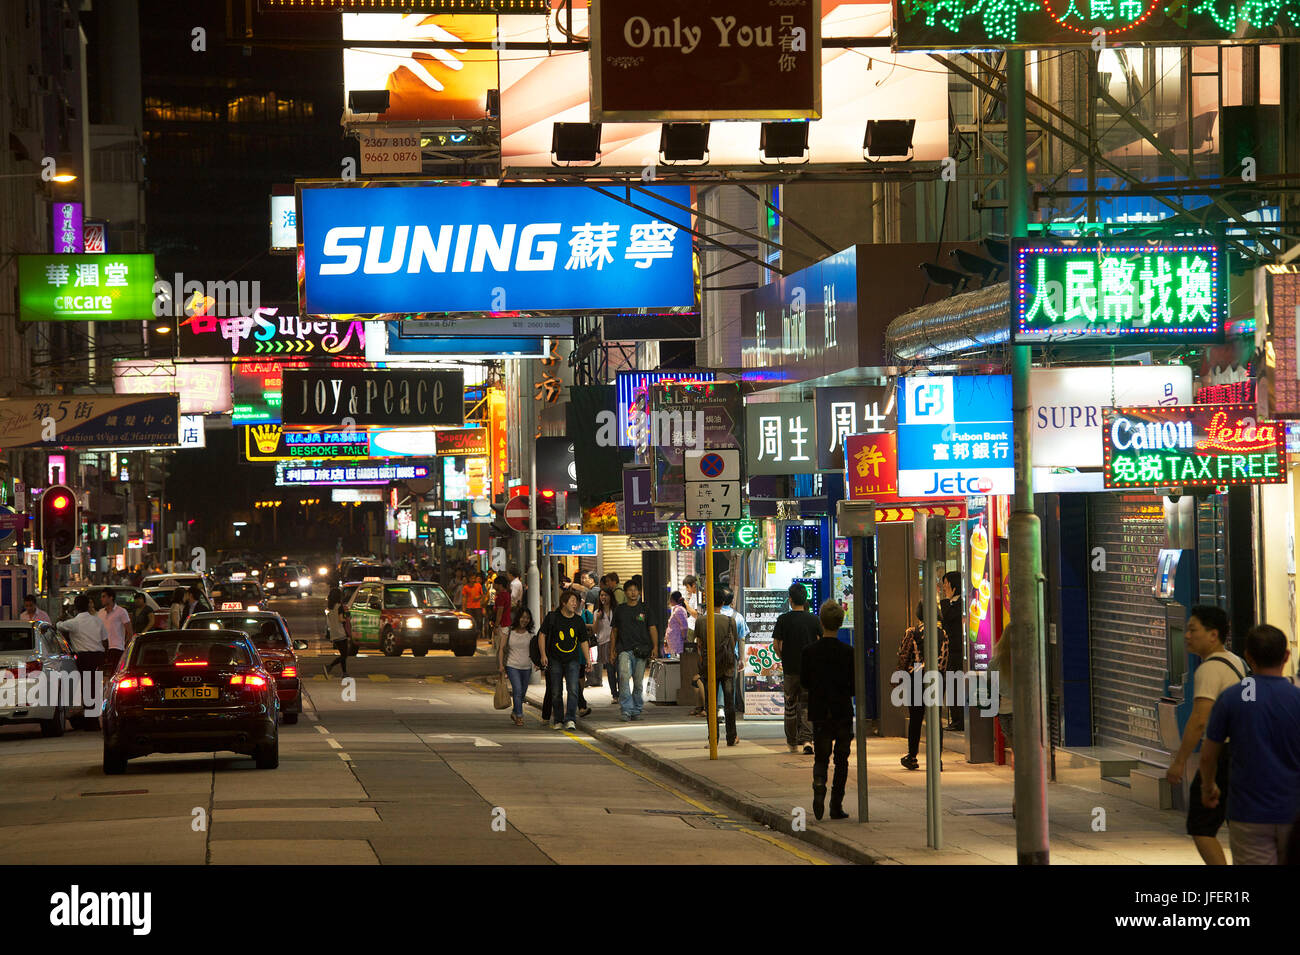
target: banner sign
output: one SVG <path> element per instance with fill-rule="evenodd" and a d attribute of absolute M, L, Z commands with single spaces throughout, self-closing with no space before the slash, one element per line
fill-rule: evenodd
<path fill-rule="evenodd" d="M 417 480 L 430 478 L 433 472 L 428 464 L 376 465 L 345 465 L 298 466 L 283 464 L 276 464 L 276 486 L 377 485 L 396 480 Z"/>
<path fill-rule="evenodd" d="M 890 502 L 898 500 L 898 462 L 896 434 L 891 431 L 867 434 L 851 435 L 845 438 L 844 452 L 846 460 L 846 497 L 851 500 L 869 500 L 877 502 Z"/>
<path fill-rule="evenodd" d="M 572 316 L 532 315 L 513 315 L 487 318 L 413 319 L 386 322 L 388 329 L 398 337 L 411 339 L 465 336 L 477 338 L 572 337 L 574 333 L 574 320 Z"/>
<path fill-rule="evenodd" d="M 637 192 L 638 211 L 591 187 L 385 186 L 380 183 L 357 183 L 368 188 L 305 188 L 300 191 L 305 264 L 303 311 L 308 314 L 358 315 L 365 314 L 590 309 L 694 305 L 695 290 L 690 224 L 690 188 L 683 186 L 656 187 Z"/>
<path fill-rule="evenodd" d="M 297 231 L 296 200 L 294 195 L 271 195 L 270 200 L 270 234 L 269 247 L 272 252 L 297 252 Z"/>
<path fill-rule="evenodd" d="M 1101 30 L 1106 45 L 1182 45 L 1276 41 L 1300 36 L 1300 20 L 1287 4 L 1218 3 L 1177 4 L 1159 0 L 1053 0 L 1008 2 L 991 8 L 982 0 L 893 0 L 894 50 L 986 50 L 1013 47 L 1035 48 L 1084 47 L 1094 42 L 1094 34 Z"/>
<path fill-rule="evenodd" d="M 360 320 L 337 321 L 324 317 L 304 317 L 277 314 L 277 308 L 258 308 L 248 317 L 220 318 L 204 315 L 188 317 L 180 321 L 177 328 L 178 353 L 183 357 L 203 357 L 265 359 L 269 356 L 304 358 L 366 358 L 366 323 Z"/>
<path fill-rule="evenodd" d="M 761 527 L 758 522 L 750 520 L 735 521 L 712 521 L 714 550 L 736 550 L 757 548 L 762 545 Z M 706 548 L 706 538 L 705 533 L 707 522 L 673 522 L 668 524 L 669 550 L 702 550 Z"/>
<path fill-rule="evenodd" d="M 1253 404 L 1203 404 L 1168 407 L 1121 408 L 1105 409 L 1103 420 L 1104 446 L 1104 479 L 1106 488 L 1181 487 L 1204 487 L 1287 482 L 1286 435 L 1281 422 L 1257 420 Z"/>
<path fill-rule="evenodd" d="M 1012 344 L 1045 342 L 1095 344 L 1222 340 L 1228 300 L 1228 274 L 1222 246 L 1210 244 L 1082 243 L 1071 246 L 1043 242 L 1021 241 L 1013 243 L 1011 276 Z"/>
<path fill-rule="evenodd" d="M 651 6 L 640 0 L 603 0 L 591 7 L 591 118 L 593 122 L 655 122 L 666 120 L 755 119 L 818 119 L 821 115 L 820 3 L 815 0 L 786 0 L 779 4 L 760 4 L 750 0 L 658 0 Z"/>
<path fill-rule="evenodd" d="M 631 535 L 649 535 L 659 533 L 662 527 L 655 521 L 655 511 L 652 499 L 652 469 L 648 465 L 623 468 L 623 479 L 624 497 L 622 513 L 624 524 L 620 532 Z"/>
<path fill-rule="evenodd" d="M 464 420 L 463 394 L 465 377 L 461 370 L 419 370 L 381 371 L 365 369 L 313 369 L 287 369 L 284 375 L 282 419 L 288 425 L 341 425 L 343 418 L 350 417 L 356 427 L 395 425 L 462 425 Z"/>
<path fill-rule="evenodd" d="M 110 255 L 67 254 L 63 255 L 18 255 L 19 305 L 19 320 L 27 322 L 48 321 L 98 321 L 149 320 L 154 317 L 154 258 L 152 254 Z"/>
<path fill-rule="evenodd" d="M 898 387 L 898 485 L 900 496 L 915 498 L 1012 494 L 1014 487 L 1012 392 L 1010 376 L 980 376 L 901 378 Z"/>
<path fill-rule="evenodd" d="M 818 449 L 818 469 L 825 471 L 839 471 L 845 468 L 844 443 L 848 436 L 858 434 L 876 434 L 894 430 L 897 425 L 893 389 L 886 387 L 858 386 L 817 387 L 815 394 L 817 431 L 819 436 Z"/>
<path fill-rule="evenodd" d="M 1104 409 L 1114 406 L 1186 405 L 1192 403 L 1192 368 L 1186 365 L 1072 367 L 1031 369 L 1029 386 L 1032 409 L 1032 461 L 1035 468 L 1044 467 L 1101 468 L 1103 463 L 1102 444 L 1102 414 Z"/>
<path fill-rule="evenodd" d="M 508 402 L 503 389 L 498 387 L 489 388 L 486 398 L 488 405 L 488 420 L 491 443 L 490 461 L 491 465 L 491 484 L 495 494 L 505 491 L 509 461 L 509 441 L 507 419 Z"/>
<path fill-rule="evenodd" d="M 364 460 L 371 457 L 369 439 L 365 433 L 334 431 L 287 431 L 278 424 L 262 424 L 243 427 L 245 458 L 251 462 L 265 462 L 307 460 Z"/>
<path fill-rule="evenodd" d="M 232 411 L 232 386 L 231 369 L 228 363 L 199 363 L 181 360 L 161 359 L 130 359 L 113 361 L 113 381 L 115 394 L 177 394 L 179 398 L 179 412 L 185 415 L 225 414 Z"/>
<path fill-rule="evenodd" d="M 179 411 L 177 396 L 169 395 L 127 396 L 85 395 L 0 399 L 0 447 L 7 449 L 32 446 L 121 447 L 150 446 L 175 446 L 178 442 Z M 48 420 L 54 424 L 54 440 L 43 440 Z"/>
<path fill-rule="evenodd" d="M 79 202 L 57 202 L 52 205 L 52 222 L 53 250 L 54 254 L 84 253 L 83 214 L 83 205 Z"/>
<path fill-rule="evenodd" d="M 486 428 L 466 428 L 460 429 L 439 430 L 433 433 L 436 456 L 482 456 L 488 453 L 488 436 Z"/>
<path fill-rule="evenodd" d="M 598 539 L 596 534 L 550 533 L 546 535 L 549 542 L 549 550 L 550 556 L 589 556 L 593 557 L 597 555 Z"/>
<path fill-rule="evenodd" d="M 87 219 L 83 221 L 84 253 L 91 254 L 102 254 L 107 252 L 107 223 L 102 220 Z"/>
<path fill-rule="evenodd" d="M 715 372 L 664 372 L 618 371 L 615 378 L 616 390 L 616 408 L 619 445 L 625 447 L 645 447 L 648 443 L 645 438 L 650 407 L 650 385 L 657 383 L 688 380 L 692 381 L 711 382 L 716 378 Z"/>
<path fill-rule="evenodd" d="M 743 588 L 743 611 L 749 630 L 744 651 L 744 701 L 746 717 L 782 717 L 784 713 L 784 683 L 781 659 L 773 648 L 773 635 L 777 618 L 788 609 L 788 592 L 784 589 L 765 589 Z"/>
<path fill-rule="evenodd" d="M 742 446 L 744 408 L 740 383 L 709 383 L 675 382 L 651 386 L 651 415 L 649 423 L 649 443 L 655 450 L 654 500 L 657 505 L 685 505 L 684 453 L 687 447 L 711 449 L 736 449 Z"/>
<path fill-rule="evenodd" d="M 401 330 L 404 325 L 417 323 L 400 321 L 380 322 L 365 322 L 369 327 L 365 348 L 366 360 L 373 363 L 399 362 L 408 363 L 418 362 L 423 358 L 493 359 L 500 358 L 538 358 L 547 356 L 547 350 L 542 337 L 471 337 L 462 333 L 412 336 L 403 334 Z M 475 319 L 466 319 L 466 325 L 482 324 Z M 418 324 L 429 324 L 421 320 Z"/>
<path fill-rule="evenodd" d="M 814 473 L 817 469 L 816 405 L 812 401 L 791 402 L 753 403 L 746 406 L 746 474 L 751 475 Z"/>

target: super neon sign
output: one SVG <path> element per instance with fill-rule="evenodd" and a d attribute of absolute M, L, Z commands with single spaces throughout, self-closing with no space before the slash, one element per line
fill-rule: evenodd
<path fill-rule="evenodd" d="M 1257 420 L 1253 404 L 1232 405 L 1195 405 L 1107 409 L 1103 411 L 1104 479 L 1107 488 L 1174 487 L 1208 487 L 1286 482 L 1285 431 L 1277 422 Z"/>

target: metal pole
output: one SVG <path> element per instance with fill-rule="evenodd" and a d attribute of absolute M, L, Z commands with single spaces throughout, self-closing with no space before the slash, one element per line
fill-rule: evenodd
<path fill-rule="evenodd" d="M 867 759 L 865 745 L 867 734 L 867 706 L 865 628 L 866 621 L 865 600 L 866 576 L 865 572 L 867 539 L 856 535 L 852 540 L 852 553 L 855 592 L 853 596 L 854 624 L 853 648 L 855 673 L 855 691 L 856 783 L 858 803 L 858 823 L 868 822 L 868 788 Z"/>
<path fill-rule="evenodd" d="M 1009 528 L 1011 616 L 1014 730 L 1017 855 L 1019 865 L 1045 865 L 1050 863 L 1046 789 L 1046 754 L 1044 699 L 1042 688 L 1043 631 L 1039 603 L 1041 571 L 1040 526 L 1034 510 L 1030 442 L 1032 421 L 1029 397 L 1030 346 L 1012 347 L 1013 404 L 1015 459 L 1015 494 Z M 1013 239 L 1027 236 L 1027 176 L 1025 162 L 1025 52 L 1011 49 L 1007 54 L 1008 130 L 1008 228 Z"/>
<path fill-rule="evenodd" d="M 934 549 L 930 544 L 930 525 L 935 519 L 918 514 L 917 520 L 924 521 L 926 546 L 923 563 L 922 600 L 924 608 L 924 671 L 922 683 L 925 708 L 926 744 L 926 802 L 927 846 L 937 849 L 942 848 L 942 839 L 940 774 L 942 745 L 939 725 L 940 708 L 937 690 L 941 690 L 943 677 L 938 668 L 937 607 L 934 597 L 936 582 Z M 939 682 L 934 691 L 925 685 L 936 678 Z"/>
<path fill-rule="evenodd" d="M 705 523 L 706 539 L 705 587 L 702 591 L 706 601 L 706 650 L 707 694 L 706 699 L 709 748 L 709 757 L 712 761 L 718 757 L 717 709 L 717 680 L 715 652 L 714 593 L 712 530 L 712 520 Z"/>
<path fill-rule="evenodd" d="M 527 450 L 529 461 L 529 517 L 527 585 L 529 596 L 529 608 L 533 620 L 540 626 L 541 580 L 538 563 L 537 522 L 537 479 L 535 435 L 536 431 L 536 412 L 526 414 L 523 407 L 535 407 L 535 399 L 532 395 L 534 371 L 532 362 L 521 362 L 521 367 L 527 369 L 528 379 L 520 391 L 520 409 L 521 425 L 519 440 L 519 446 Z"/>

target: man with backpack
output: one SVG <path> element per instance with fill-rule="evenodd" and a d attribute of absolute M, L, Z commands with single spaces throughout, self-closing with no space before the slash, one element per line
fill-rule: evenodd
<path fill-rule="evenodd" d="M 1226 612 L 1217 606 L 1202 605 L 1191 608 L 1185 631 L 1185 642 L 1188 650 L 1202 660 L 1195 671 L 1193 689 L 1193 708 L 1183 732 L 1181 744 L 1166 773 L 1167 780 L 1173 785 L 1181 785 L 1189 758 L 1201 743 L 1215 702 L 1223 691 L 1241 681 L 1246 674 L 1246 665 L 1242 659 L 1224 648 L 1229 632 L 1229 622 Z M 1230 760 L 1226 755 L 1217 762 L 1217 768 L 1203 764 L 1201 768 L 1215 773 L 1215 784 L 1222 796 L 1215 805 L 1207 805 L 1203 798 L 1203 772 L 1198 770 L 1191 783 L 1188 803 L 1187 828 L 1203 861 L 1208 865 L 1227 865 L 1226 855 L 1216 836 L 1224 821 L 1230 778 Z"/>

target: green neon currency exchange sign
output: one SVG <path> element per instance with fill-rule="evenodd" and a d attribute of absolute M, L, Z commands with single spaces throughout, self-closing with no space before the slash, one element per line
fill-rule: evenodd
<path fill-rule="evenodd" d="M 1270 42 L 1300 38 L 1300 0 L 892 0 L 896 50 L 1039 48 L 1091 45 L 1103 30 L 1105 45 Z"/>
<path fill-rule="evenodd" d="M 1070 343 L 1089 344 L 1210 342 L 1222 340 L 1227 306 L 1227 269 L 1222 247 L 1208 243 L 1130 243 L 1081 242 L 1074 246 L 1024 239 L 1013 243 L 1011 254 L 1011 335 L 1013 343 Z"/>
<path fill-rule="evenodd" d="M 762 541 L 761 530 L 757 522 L 749 520 L 712 522 L 713 536 L 713 549 L 718 550 L 739 550 L 757 548 Z M 673 522 L 668 525 L 669 550 L 701 550 L 706 548 L 706 522 Z"/>
<path fill-rule="evenodd" d="M 64 254 L 60 255 L 19 255 L 19 320 L 28 322 L 148 320 L 154 318 L 154 256 L 150 254 Z"/>

